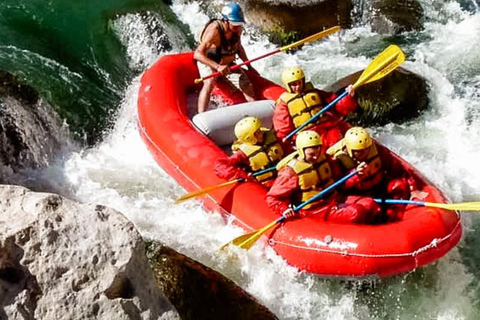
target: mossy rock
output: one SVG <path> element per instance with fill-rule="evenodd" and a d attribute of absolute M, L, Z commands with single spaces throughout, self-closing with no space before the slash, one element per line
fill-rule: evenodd
<path fill-rule="evenodd" d="M 428 87 L 425 79 L 403 68 L 399 68 L 380 80 L 359 87 L 356 91 L 356 95 L 359 106 L 358 111 L 354 114 L 348 116 L 346 120 L 356 125 L 368 126 L 375 125 L 383 125 L 390 122 L 397 123 L 401 123 L 407 121 L 416 117 L 428 107 Z M 338 91 L 357 80 L 363 71 L 359 71 L 340 80 L 327 89 L 334 92 Z"/>
<path fill-rule="evenodd" d="M 313 1 L 307 2 L 303 5 L 293 4 L 287 1 L 281 2 L 276 2 L 261 0 L 240 0 L 239 3 L 244 9 L 247 20 L 258 28 L 259 30 L 268 34 L 271 42 L 283 45 L 288 44 L 337 25 L 347 29 L 351 24 L 351 12 L 353 8 L 352 0 L 333 0 Z"/>

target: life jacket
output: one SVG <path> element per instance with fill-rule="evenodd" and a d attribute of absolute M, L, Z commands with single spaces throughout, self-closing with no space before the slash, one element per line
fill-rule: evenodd
<path fill-rule="evenodd" d="M 240 150 L 248 157 L 250 167 L 254 173 L 255 172 L 270 168 L 283 158 L 283 151 L 276 138 L 274 131 L 266 128 L 261 128 L 264 135 L 264 141 L 260 144 L 249 144 L 236 141 L 232 146 L 232 151 Z M 255 177 L 260 182 L 276 177 L 276 172 L 272 171 Z"/>
<path fill-rule="evenodd" d="M 300 161 L 296 158 L 292 159 L 288 164 L 295 172 L 297 175 L 301 194 L 300 199 L 302 203 L 310 199 L 330 185 L 334 183 L 332 172 L 330 165 L 327 161 L 325 155 L 323 153 L 315 164 L 308 163 L 304 161 Z M 304 207 L 306 210 L 314 204 L 310 204 Z"/>
<path fill-rule="evenodd" d="M 234 60 L 235 56 L 238 52 L 239 47 L 240 43 L 240 37 L 235 32 L 232 37 L 228 41 L 225 35 L 225 31 L 222 25 L 220 20 L 216 19 L 211 19 L 204 27 L 201 33 L 200 38 L 200 42 L 206 29 L 212 22 L 216 22 L 220 33 L 220 46 L 215 48 L 209 49 L 207 52 L 207 57 L 212 60 L 216 62 L 221 64 L 226 57 L 230 57 L 230 60 Z"/>
<path fill-rule="evenodd" d="M 324 107 L 324 102 L 322 98 L 319 94 L 317 90 L 315 90 L 312 84 L 309 82 L 305 84 L 305 91 L 299 94 L 295 93 L 285 92 L 278 98 L 287 104 L 289 113 L 292 118 L 295 127 L 297 128 L 311 118 Z M 316 123 L 321 123 L 327 119 L 322 115 L 317 119 Z M 313 123 L 305 127 L 307 128 L 315 124 Z"/>
<path fill-rule="evenodd" d="M 326 153 L 338 160 L 339 162 L 346 171 L 348 171 L 356 167 L 357 163 L 351 158 L 347 152 L 345 145 L 344 139 L 342 139 L 336 143 L 332 146 L 327 149 Z"/>
<path fill-rule="evenodd" d="M 367 164 L 367 168 L 365 169 L 363 179 L 359 183 L 355 185 L 355 189 L 362 191 L 367 191 L 372 189 L 383 181 L 384 175 L 382 168 L 382 163 L 375 144 L 374 142 L 370 148 L 370 151 L 365 162 Z M 349 171 L 357 166 L 361 163 L 353 159 L 348 153 L 343 139 L 342 139 L 327 150 L 327 153 L 335 157 L 346 171 Z"/>

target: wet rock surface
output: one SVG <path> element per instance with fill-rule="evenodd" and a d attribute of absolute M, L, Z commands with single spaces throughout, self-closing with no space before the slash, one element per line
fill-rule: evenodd
<path fill-rule="evenodd" d="M 423 9 L 417 0 L 376 0 L 371 3 L 369 10 L 372 14 L 369 22 L 372 28 L 372 31 L 383 34 L 396 35 L 405 31 L 420 30 L 423 28 Z"/>
<path fill-rule="evenodd" d="M 239 2 L 244 6 L 247 19 L 262 31 L 269 34 L 271 41 L 282 44 L 286 44 L 297 39 L 301 39 L 321 31 L 327 28 L 338 25 L 345 29 L 351 26 L 351 12 L 353 5 L 350 0 L 329 0 L 319 1 L 297 2 L 268 1 L 260 0 L 248 0 Z"/>
<path fill-rule="evenodd" d="M 53 194 L 35 193 L 22 187 L 1 185 L 0 193 L 0 319 L 160 319 L 167 320 L 180 319 L 175 309 L 156 286 L 145 252 L 144 242 L 132 223 L 115 210 L 92 204 L 79 204 Z"/>
<path fill-rule="evenodd" d="M 260 304 L 250 295 L 233 282 L 217 272 L 167 247 L 153 243 L 149 256 L 155 276 L 158 285 L 177 310 L 183 320 L 199 320 L 222 319 L 237 320 L 258 319 L 265 320 L 278 318 L 267 309 Z"/>
<path fill-rule="evenodd" d="M 14 172 L 24 168 L 39 168 L 48 166 L 57 153 L 61 148 L 63 139 L 67 131 L 62 126 L 61 122 L 49 104 L 39 96 L 37 92 L 31 87 L 23 84 L 15 77 L 8 72 L 0 71 L 0 167 L 7 167 Z"/>
<path fill-rule="evenodd" d="M 0 319 L 160 319 L 164 320 L 185 319 L 278 319 L 271 312 L 233 282 L 211 269 L 167 247 L 149 243 L 150 262 L 146 254 L 144 242 L 132 223 L 120 213 L 105 206 L 90 204 L 80 204 L 54 194 L 33 192 L 23 187 L 0 185 Z"/>
<path fill-rule="evenodd" d="M 377 81 L 360 86 L 356 91 L 356 95 L 359 106 L 358 112 L 348 117 L 347 120 L 351 123 L 364 126 L 381 125 L 391 122 L 400 123 L 417 116 L 428 107 L 428 87 L 425 79 L 401 67 L 385 77 Z M 340 80 L 326 89 L 330 91 L 336 92 L 350 84 L 353 84 L 360 76 L 363 71 L 359 71 Z"/>
<path fill-rule="evenodd" d="M 423 29 L 423 8 L 417 0 L 376 0 L 369 2 L 346 0 L 239 0 L 235 1 L 243 8 L 247 21 L 264 33 L 268 34 L 271 42 L 283 45 L 288 44 L 324 30 L 333 26 L 340 26 L 344 29 L 350 28 L 355 21 L 372 26 L 372 31 L 382 34 L 397 35 L 406 31 L 419 30 Z M 223 2 L 217 1 L 198 1 L 201 8 L 209 16 L 219 18 Z M 182 0 L 183 4 L 193 2 L 192 0 Z"/>

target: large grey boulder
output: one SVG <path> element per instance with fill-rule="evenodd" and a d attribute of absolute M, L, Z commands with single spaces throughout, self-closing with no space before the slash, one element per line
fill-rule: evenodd
<path fill-rule="evenodd" d="M 0 319 L 41 319 L 46 320 L 97 319 L 114 320 L 123 319 L 179 319 L 178 313 L 157 287 L 145 254 L 144 242 L 132 223 L 121 214 L 112 209 L 97 205 L 87 204 L 78 204 L 53 194 L 35 193 L 22 187 L 10 186 L 0 186 Z"/>

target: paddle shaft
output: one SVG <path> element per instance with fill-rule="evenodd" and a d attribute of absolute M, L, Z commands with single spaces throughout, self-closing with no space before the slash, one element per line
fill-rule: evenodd
<path fill-rule="evenodd" d="M 376 57 L 363 72 L 352 87 L 353 90 L 362 85 L 371 82 L 379 80 L 394 70 L 404 61 L 405 57 L 399 46 L 391 45 Z M 287 135 L 283 140 L 283 143 L 301 130 L 318 119 L 323 113 L 345 97 L 348 93 L 346 91 L 338 97 L 324 108 L 319 111 L 311 118 Z"/>
<path fill-rule="evenodd" d="M 238 178 L 233 180 L 232 180 L 213 186 L 211 186 L 185 194 L 176 199 L 176 203 L 182 202 L 186 200 L 200 196 L 221 188 L 237 183 L 243 182 L 246 180 L 243 178 Z M 257 176 L 276 170 L 275 166 L 253 173 L 252 176 L 256 177 Z"/>
<path fill-rule="evenodd" d="M 299 210 L 315 201 L 324 196 L 324 195 L 332 190 L 352 177 L 358 173 L 358 172 L 355 168 L 355 170 L 329 186 L 308 200 L 298 205 L 293 208 L 293 211 L 297 212 Z"/>
<path fill-rule="evenodd" d="M 342 184 L 349 179 L 358 173 L 356 169 L 350 173 L 337 181 L 326 188 L 308 200 L 298 205 L 293 207 L 293 211 L 297 212 L 306 206 L 316 201 L 321 198 L 326 194 L 334 189 L 341 184 Z M 277 218 L 277 223 L 283 222 L 286 218 L 283 216 L 278 219 Z"/>
<path fill-rule="evenodd" d="M 234 71 L 240 68 L 245 65 L 249 65 L 253 62 L 264 58 L 282 51 L 280 47 L 278 49 L 263 55 L 241 63 L 240 64 L 236 64 L 230 67 L 229 66 L 230 71 Z M 218 71 L 215 72 L 202 78 L 200 78 L 195 80 L 195 84 L 196 83 L 206 80 L 210 78 L 217 77 L 223 75 Z"/>
<path fill-rule="evenodd" d="M 320 110 L 313 116 L 308 120 L 294 130 L 285 137 L 283 139 L 283 143 L 289 139 L 304 128 L 318 119 L 322 114 L 335 105 L 349 93 L 345 90 L 341 95 L 331 102 L 326 106 Z M 353 90 L 365 83 L 374 75 L 380 70 L 390 63 L 394 59 L 390 58 L 392 59 L 387 60 L 381 64 L 374 70 L 365 77 L 361 77 L 353 86 Z"/>
<path fill-rule="evenodd" d="M 232 71 L 236 70 L 245 65 L 249 65 L 253 62 L 264 58 L 282 51 L 286 51 L 292 48 L 297 47 L 301 45 L 327 36 L 336 32 L 340 30 L 340 26 L 336 26 L 317 33 L 294 43 L 277 49 L 263 55 L 235 65 L 229 68 L 231 72 Z M 209 75 L 195 80 L 195 83 L 198 83 L 207 79 L 220 76 L 222 74 L 217 71 Z"/>
<path fill-rule="evenodd" d="M 420 206 L 426 206 L 426 203 L 421 201 L 408 200 L 402 199 L 374 199 L 377 203 L 384 204 L 404 204 L 408 205 L 408 204 Z"/>
<path fill-rule="evenodd" d="M 383 204 L 395 204 L 410 205 L 414 205 L 424 207 L 428 207 L 437 208 L 454 211 L 480 211 L 480 202 L 475 202 L 453 203 L 449 203 L 427 202 L 420 201 L 401 199 L 375 199 L 378 203 Z"/>
<path fill-rule="evenodd" d="M 283 138 L 283 142 L 287 141 L 289 139 L 297 133 L 308 125 L 315 121 L 325 112 L 337 103 L 342 99 L 349 93 L 345 91 L 339 96 L 325 107 L 320 110 L 313 116 L 308 120 L 291 132 L 285 137 Z"/>
<path fill-rule="evenodd" d="M 354 171 L 347 175 L 342 178 L 326 188 L 308 200 L 302 203 L 297 206 L 294 206 L 293 211 L 297 212 L 298 211 L 304 207 L 319 199 L 332 190 L 352 177 L 358 173 L 356 169 Z M 281 217 L 274 221 L 276 222 L 270 224 L 267 226 L 265 231 L 269 229 L 275 225 L 282 222 L 286 219 L 284 215 Z"/>
<path fill-rule="evenodd" d="M 255 177 L 266 173 L 271 172 L 276 170 L 276 167 L 275 166 L 259 171 L 255 172 L 251 175 Z"/>
<path fill-rule="evenodd" d="M 231 244 L 235 245 L 241 248 L 248 250 L 264 233 L 278 224 L 284 222 L 286 219 L 286 217 L 282 215 L 282 216 L 260 229 L 248 233 L 236 238 L 223 246 L 222 245 L 222 249 L 226 247 Z M 322 197 L 330 191 L 347 180 L 354 175 L 358 173 L 357 170 L 352 172 L 323 190 L 310 199 L 293 208 L 295 212 L 301 209 L 305 206 L 317 200 Z"/>

